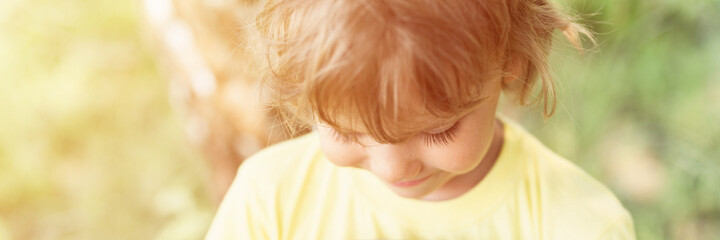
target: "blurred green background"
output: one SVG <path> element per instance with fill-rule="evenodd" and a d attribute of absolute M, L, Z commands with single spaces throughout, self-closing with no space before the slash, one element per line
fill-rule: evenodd
<path fill-rule="evenodd" d="M 169 106 L 167 81 L 161 75 L 143 36 L 140 1 L 98 1 L 2 0 L 0 4 L 0 239 L 201 239 L 215 211 L 209 196 L 209 169 L 202 157 L 188 142 L 183 130 L 182 121 Z M 559 1 L 579 13 L 599 38 L 599 50 L 579 55 L 563 41 L 558 41 L 552 59 L 559 84 L 559 108 L 554 118 L 543 120 L 537 110 L 505 107 L 508 115 L 517 118 L 552 149 L 574 161 L 611 188 L 633 214 L 638 239 L 720 239 L 720 52 L 720 1 L 642 0 Z"/>

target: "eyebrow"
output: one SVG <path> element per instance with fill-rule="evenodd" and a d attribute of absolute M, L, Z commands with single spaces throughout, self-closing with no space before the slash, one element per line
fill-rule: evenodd
<path fill-rule="evenodd" d="M 346 137 L 350 136 L 354 136 L 363 135 L 364 133 L 357 132 L 353 131 L 347 132 L 340 131 L 337 129 L 325 123 L 321 122 L 319 122 L 315 123 L 319 126 L 327 128 L 337 133 Z"/>
<path fill-rule="evenodd" d="M 432 133 L 437 133 L 446 131 L 446 130 L 451 128 L 458 123 L 460 119 L 458 119 L 456 120 L 451 122 L 445 123 L 447 124 L 440 125 L 437 127 L 427 129 L 423 132 Z"/>

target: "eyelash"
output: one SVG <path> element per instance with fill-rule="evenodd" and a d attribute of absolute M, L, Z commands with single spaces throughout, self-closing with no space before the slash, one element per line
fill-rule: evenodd
<path fill-rule="evenodd" d="M 336 140 L 341 142 L 343 144 L 349 144 L 353 142 L 353 140 L 349 137 L 344 134 L 342 134 L 337 131 L 333 130 L 332 132 Z"/>
<path fill-rule="evenodd" d="M 435 145 L 436 146 L 445 146 L 451 142 L 453 142 L 456 136 L 459 131 L 459 124 L 455 123 L 453 126 L 443 132 L 435 134 L 426 134 L 424 135 L 425 143 L 429 146 Z"/>
<path fill-rule="evenodd" d="M 448 129 L 443 132 L 435 134 L 424 134 L 424 138 L 426 145 L 431 146 L 444 146 L 454 141 L 454 139 L 459 131 L 459 124 L 455 124 Z M 333 135 L 335 139 L 343 144 L 349 144 L 355 142 L 350 137 L 340 133 L 336 131 L 332 131 Z"/>

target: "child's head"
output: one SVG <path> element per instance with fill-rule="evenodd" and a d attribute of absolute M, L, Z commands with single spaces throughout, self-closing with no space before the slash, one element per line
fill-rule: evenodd
<path fill-rule="evenodd" d="M 444 166 L 432 166 L 455 175 L 469 173 L 488 152 L 495 132 L 494 117 L 498 96 L 502 90 L 515 94 L 521 103 L 526 103 L 537 78 L 541 79 L 541 89 L 537 98 L 544 106 L 545 114 L 550 115 L 554 108 L 554 91 L 547 64 L 552 32 L 556 29 L 563 30 L 573 43 L 577 44 L 577 32 L 586 33 L 580 26 L 571 22 L 545 0 L 271 0 L 257 19 L 260 32 L 268 40 L 270 52 L 269 57 L 271 71 L 266 80 L 272 105 L 280 108 L 285 120 L 297 128 L 317 124 L 322 139 L 324 131 L 339 135 L 339 145 L 323 148 L 330 159 L 349 159 L 375 150 L 363 144 L 350 147 L 341 141 L 362 141 L 358 135 L 373 143 L 408 146 L 420 155 L 432 151 L 440 156 L 458 152 L 466 161 L 446 161 Z M 393 170 L 406 169 L 385 179 L 391 182 L 412 179 L 425 173 L 426 163 L 422 167 L 396 166 Z M 436 135 L 434 131 L 448 132 L 458 125 L 463 129 L 460 135 Z M 420 134 L 428 146 L 413 145 Z M 333 161 L 341 165 L 359 165 L 349 161 Z M 447 142 L 458 139 L 469 141 L 458 145 Z"/>
<path fill-rule="evenodd" d="M 340 130 L 349 130 L 349 126 L 342 126 L 343 119 L 352 119 L 354 124 L 363 124 L 374 138 L 382 142 L 398 142 L 425 123 L 416 123 L 417 114 L 409 114 L 414 110 L 440 118 L 452 118 L 466 113 L 484 99 L 479 93 L 488 81 L 511 77 L 514 81 L 505 81 L 503 88 L 517 96 L 521 103 L 525 103 L 539 75 L 542 86 L 537 99 L 544 105 L 545 114 L 550 115 L 554 108 L 554 88 L 548 72 L 547 59 L 553 29 L 563 29 L 575 44 L 579 28 L 545 0 L 457 0 L 453 1 L 381 0 L 271 0 L 258 18 L 259 29 L 269 43 L 272 73 L 266 78 L 271 94 L 271 104 L 282 109 L 288 120 L 299 120 L 298 124 L 308 126 L 318 119 Z"/>

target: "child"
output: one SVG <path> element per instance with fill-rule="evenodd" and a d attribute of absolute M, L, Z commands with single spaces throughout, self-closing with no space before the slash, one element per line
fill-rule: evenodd
<path fill-rule="evenodd" d="M 538 75 L 542 86 L 539 98 L 547 115 L 553 114 L 554 94 L 547 63 L 552 31 L 559 28 L 574 44 L 583 29 L 565 18 L 545 0 L 279 0 L 269 2 L 256 20 L 259 31 L 268 40 L 270 71 L 266 80 L 273 106 L 280 110 L 291 129 L 314 128 L 312 133 L 266 149 L 244 162 L 208 233 L 207 239 L 634 239 L 631 216 L 609 190 L 568 161 L 551 152 L 516 124 L 495 114 L 500 92 L 514 94 L 525 104 Z"/>

